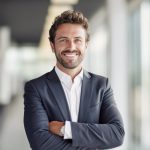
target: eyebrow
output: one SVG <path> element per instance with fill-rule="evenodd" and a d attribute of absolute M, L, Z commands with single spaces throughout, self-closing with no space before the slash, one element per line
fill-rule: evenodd
<path fill-rule="evenodd" d="M 83 38 L 80 36 L 76 37 L 74 38 Z"/>
<path fill-rule="evenodd" d="M 58 38 L 56 36 L 56 40 L 64 39 L 68 39 L 68 37 L 63 36 Z M 80 36 L 78 36 L 73 38 L 77 39 L 81 39 L 83 37 Z"/>
<path fill-rule="evenodd" d="M 57 38 L 56 36 L 56 40 L 65 39 L 69 38 L 67 37 L 64 36 L 60 37 Z"/>

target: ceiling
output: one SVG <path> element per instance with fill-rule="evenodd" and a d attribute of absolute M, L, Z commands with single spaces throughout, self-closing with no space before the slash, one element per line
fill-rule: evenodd
<path fill-rule="evenodd" d="M 37 45 L 39 43 L 43 28 L 45 22 L 45 18 L 47 14 L 48 8 L 51 4 L 50 0 L 0 0 L 0 27 L 5 26 L 6 26 L 10 27 L 11 33 L 11 37 L 12 41 L 18 44 L 33 44 Z M 94 12 L 98 9 L 99 9 L 102 4 L 103 1 L 97 0 L 79 0 L 78 4 L 77 4 L 72 7 L 76 10 L 82 11 L 86 16 L 88 18 L 90 18 Z"/>

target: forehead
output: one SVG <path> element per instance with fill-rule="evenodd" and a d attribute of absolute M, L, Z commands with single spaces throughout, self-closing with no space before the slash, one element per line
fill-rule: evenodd
<path fill-rule="evenodd" d="M 85 37 L 86 33 L 85 29 L 79 24 L 74 24 L 67 23 L 59 25 L 57 30 L 56 31 L 56 37 L 61 36 L 76 36 Z"/>

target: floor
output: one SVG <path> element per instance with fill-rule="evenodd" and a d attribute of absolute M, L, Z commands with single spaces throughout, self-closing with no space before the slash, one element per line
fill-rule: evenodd
<path fill-rule="evenodd" d="M 11 104 L 2 109 L 2 107 L 0 113 L 1 113 L 0 118 L 0 150 L 30 150 L 30 149 L 25 133 L 23 123 L 23 108 L 24 108 L 23 104 L 23 100 L 22 95 L 12 100 Z"/>

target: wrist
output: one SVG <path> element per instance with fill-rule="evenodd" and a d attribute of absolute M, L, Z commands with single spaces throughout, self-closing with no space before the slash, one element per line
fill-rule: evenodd
<path fill-rule="evenodd" d="M 62 136 L 64 136 L 65 130 L 65 126 L 63 125 L 60 129 L 59 135 Z"/>

